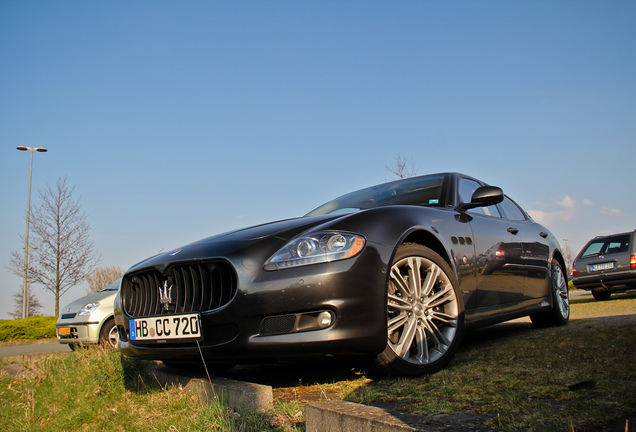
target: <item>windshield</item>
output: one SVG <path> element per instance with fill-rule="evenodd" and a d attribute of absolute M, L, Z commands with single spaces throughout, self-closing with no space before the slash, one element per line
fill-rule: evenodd
<path fill-rule="evenodd" d="M 312 216 L 357 211 L 377 207 L 396 205 L 439 206 L 445 206 L 446 202 L 445 184 L 446 174 L 436 174 L 435 175 L 421 176 L 387 183 L 364 189 L 342 196 L 319 207 L 305 216 Z"/>
<path fill-rule="evenodd" d="M 114 282 L 109 285 L 102 290 L 101 292 L 111 291 L 115 291 L 119 290 L 120 284 L 122 279 L 120 278 Z"/>

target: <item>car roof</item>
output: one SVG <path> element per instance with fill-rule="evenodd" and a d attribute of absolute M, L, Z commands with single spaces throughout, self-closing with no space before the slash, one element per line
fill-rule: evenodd
<path fill-rule="evenodd" d="M 594 237 L 591 241 L 598 240 L 598 239 L 609 238 L 624 235 L 628 235 L 632 234 L 636 232 L 636 230 L 632 231 L 624 232 L 612 234 L 599 236 Z"/>

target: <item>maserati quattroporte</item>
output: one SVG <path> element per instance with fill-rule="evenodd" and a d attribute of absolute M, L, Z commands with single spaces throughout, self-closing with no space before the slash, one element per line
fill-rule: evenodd
<path fill-rule="evenodd" d="M 374 367 L 395 375 L 415 376 L 435 371 L 448 364 L 467 330 L 528 315 L 536 326 L 563 325 L 569 321 L 568 289 L 564 276 L 565 263 L 557 241 L 550 231 L 534 221 L 499 188 L 460 173 L 441 173 L 389 182 L 347 194 L 318 207 L 307 215 L 216 235 L 142 261 L 126 271 L 115 305 L 121 350 L 124 354 L 176 364 L 203 362 L 222 365 L 300 357 L 333 356 L 358 356 L 373 360 Z"/>

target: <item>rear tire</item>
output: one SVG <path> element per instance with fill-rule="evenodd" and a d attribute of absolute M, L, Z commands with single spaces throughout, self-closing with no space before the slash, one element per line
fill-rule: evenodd
<path fill-rule="evenodd" d="M 605 301 L 609 300 L 611 296 L 611 292 L 610 291 L 600 290 L 592 290 L 592 294 L 595 300 L 600 301 Z"/>
<path fill-rule="evenodd" d="M 570 312 L 568 285 L 559 261 L 553 260 L 552 265 L 550 286 L 553 307 L 551 311 L 546 313 L 531 314 L 530 318 L 535 327 L 540 328 L 565 325 L 569 322 Z"/>
<path fill-rule="evenodd" d="M 445 367 L 451 360 L 462 340 L 464 329 L 464 305 L 455 275 L 449 265 L 434 251 L 418 244 L 407 243 L 399 247 L 391 267 L 387 291 L 387 344 L 383 352 L 376 357 L 376 365 L 382 373 L 403 376 L 418 376 L 435 372 Z"/>

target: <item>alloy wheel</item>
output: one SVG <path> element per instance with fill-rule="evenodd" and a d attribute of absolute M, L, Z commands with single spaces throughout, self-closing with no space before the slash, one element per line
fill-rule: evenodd
<path fill-rule="evenodd" d="M 388 346 L 398 357 L 414 365 L 424 365 L 432 363 L 444 356 L 455 339 L 457 334 L 459 312 L 460 308 L 450 279 L 443 269 L 429 259 L 419 256 L 408 256 L 394 263 L 391 269 L 388 297 Z"/>
<path fill-rule="evenodd" d="M 564 319 L 568 319 L 570 312 L 569 296 L 567 283 L 560 265 L 554 265 L 553 268 L 553 288 L 555 291 L 555 301 L 561 315 Z"/>

